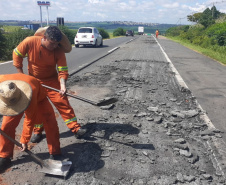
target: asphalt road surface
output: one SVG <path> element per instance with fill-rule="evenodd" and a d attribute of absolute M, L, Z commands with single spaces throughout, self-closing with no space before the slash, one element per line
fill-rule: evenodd
<path fill-rule="evenodd" d="M 70 92 L 97 102 L 102 98 L 115 97 L 119 100 L 113 105 L 105 107 L 97 107 L 75 99 L 70 98 L 70 102 L 75 111 L 79 121 L 88 131 L 83 139 L 76 139 L 64 124 L 59 114 L 56 111 L 56 116 L 60 130 L 62 152 L 66 159 L 72 162 L 71 169 L 66 179 L 62 177 L 39 173 L 40 168 L 29 156 L 15 150 L 15 155 L 12 167 L 0 176 L 1 184 L 29 184 L 34 185 L 54 184 L 59 185 L 68 184 L 107 185 L 112 184 L 133 185 L 159 184 L 157 185 L 173 184 L 206 185 L 225 184 L 225 161 L 222 153 L 224 149 L 223 144 L 222 133 L 208 118 L 205 111 L 200 107 L 201 101 L 197 100 L 195 93 L 189 89 L 186 83 L 179 73 L 184 70 L 180 64 L 178 69 L 174 67 L 174 57 L 181 55 L 179 62 L 187 64 L 187 58 L 195 56 L 193 52 L 173 42 L 160 37 L 158 41 L 152 36 L 141 36 L 128 43 L 122 44 L 120 48 L 89 66 L 71 76 L 68 82 Z M 45 138 L 41 143 L 30 145 L 32 151 L 44 160 L 49 157 Z M 202 55 L 198 55 L 199 61 L 206 60 Z M 18 130 L 17 140 L 21 134 Z M 188 52 L 192 54 L 184 57 Z M 192 70 L 192 66 L 187 69 Z"/>
<path fill-rule="evenodd" d="M 103 45 L 102 47 L 93 48 L 92 46 L 88 47 L 81 46 L 78 48 L 73 47 L 73 50 L 69 53 L 66 54 L 69 71 L 70 74 L 80 69 L 94 61 L 97 60 L 103 56 L 108 55 L 106 54 L 110 53 L 119 47 L 120 47 L 120 45 L 130 41 L 131 40 L 135 39 L 135 37 L 119 37 L 119 38 L 104 40 Z"/>
<path fill-rule="evenodd" d="M 67 62 L 69 70 L 69 74 L 70 74 L 80 69 L 103 56 L 104 56 L 110 53 L 116 49 L 122 44 L 129 42 L 131 40 L 135 39 L 135 37 L 119 37 L 119 38 L 104 40 L 103 45 L 104 46 L 95 48 L 90 46 L 91 47 L 85 47 L 81 46 L 78 48 L 73 47 L 71 52 L 66 54 Z M 15 68 L 12 64 L 12 60 L 4 63 L 0 63 L 0 74 L 10 74 L 15 73 L 17 72 Z M 27 75 L 27 61 L 25 57 L 23 64 L 23 69 L 25 74 L 26 73 Z"/>

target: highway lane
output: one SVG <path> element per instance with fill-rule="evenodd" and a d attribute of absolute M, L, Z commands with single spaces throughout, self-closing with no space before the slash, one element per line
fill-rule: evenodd
<path fill-rule="evenodd" d="M 91 62 L 96 60 L 101 57 L 105 55 L 110 51 L 124 43 L 130 41 L 131 39 L 135 39 L 135 37 L 120 37 L 118 38 L 105 40 L 103 41 L 103 45 L 104 46 L 95 48 L 91 47 L 85 47 L 81 46 L 78 48 L 73 47 L 72 51 L 70 53 L 66 54 L 67 61 L 69 69 L 69 73 L 73 73 L 72 72 L 77 70 L 85 65 L 89 64 Z"/>
<path fill-rule="evenodd" d="M 135 39 L 135 37 L 119 37 L 119 38 L 104 40 L 103 45 L 103 47 L 99 47 L 95 48 L 91 47 L 85 47 L 81 46 L 78 48 L 73 47 L 72 51 L 71 52 L 66 54 L 67 61 L 69 69 L 69 74 L 77 70 L 83 66 L 105 55 L 111 50 L 117 47 L 120 47 L 120 45 L 131 40 L 131 39 Z M 12 64 L 12 60 L 4 63 L 0 63 L 0 74 L 10 74 L 15 73 L 17 72 L 15 68 Z M 28 74 L 27 73 L 27 59 L 24 59 L 23 66 L 24 73 Z"/>

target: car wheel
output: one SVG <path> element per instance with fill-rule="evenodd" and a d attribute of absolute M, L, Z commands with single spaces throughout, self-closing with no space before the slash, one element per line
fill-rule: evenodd
<path fill-rule="evenodd" d="M 75 47 L 78 48 L 79 46 L 80 45 L 76 44 Z"/>
<path fill-rule="evenodd" d="M 96 39 L 94 46 L 95 47 L 97 47 L 97 41 Z"/>
<path fill-rule="evenodd" d="M 102 48 L 103 44 L 103 40 L 101 40 L 101 43 L 100 45 Z"/>

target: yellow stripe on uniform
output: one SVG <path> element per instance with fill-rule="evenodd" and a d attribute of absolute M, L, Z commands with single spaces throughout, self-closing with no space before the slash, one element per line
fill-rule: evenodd
<path fill-rule="evenodd" d="M 16 47 L 14 50 L 14 52 L 16 55 L 22 57 L 22 58 L 26 57 L 22 55 Z"/>
<path fill-rule="evenodd" d="M 68 71 L 68 67 L 66 66 L 59 66 L 58 69 L 58 71 Z"/>
<path fill-rule="evenodd" d="M 43 124 L 36 124 L 35 123 L 34 128 L 42 128 L 43 126 Z"/>
<path fill-rule="evenodd" d="M 69 123 L 77 121 L 77 118 L 75 117 L 71 119 L 69 119 L 64 121 L 67 126 Z"/>

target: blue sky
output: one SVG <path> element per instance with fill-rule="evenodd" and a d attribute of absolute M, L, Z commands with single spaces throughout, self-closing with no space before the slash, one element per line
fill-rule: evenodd
<path fill-rule="evenodd" d="M 154 0 L 156 1 L 150 0 L 49 0 L 51 5 L 48 9 L 49 15 L 49 20 L 56 20 L 57 17 L 64 17 L 64 21 L 128 21 L 150 23 L 157 23 L 180 24 L 188 24 L 186 17 L 190 14 L 202 11 L 209 7 L 211 8 L 213 4 L 222 12 L 226 13 L 226 0 Z M 9 0 L 8 2 L 0 0 L 0 14 L 1 12 L 0 20 L 33 20 L 40 21 L 40 9 L 37 4 L 37 0 Z M 42 19 L 44 23 L 47 18 L 47 12 L 46 7 L 42 7 Z"/>

